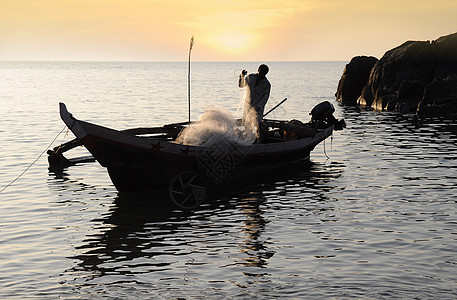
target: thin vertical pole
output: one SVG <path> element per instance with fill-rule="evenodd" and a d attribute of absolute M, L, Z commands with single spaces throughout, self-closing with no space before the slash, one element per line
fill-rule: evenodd
<path fill-rule="evenodd" d="M 188 62 L 188 122 L 190 125 L 191 119 L 191 84 L 190 80 L 191 76 L 191 52 L 193 47 L 194 41 L 194 37 L 192 36 L 190 43 L 189 53 Z"/>

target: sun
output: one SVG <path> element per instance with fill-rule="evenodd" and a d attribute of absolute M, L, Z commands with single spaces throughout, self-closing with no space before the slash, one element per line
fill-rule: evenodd
<path fill-rule="evenodd" d="M 223 34 L 216 39 L 217 43 L 220 47 L 228 50 L 233 51 L 243 52 L 249 48 L 252 43 L 253 38 L 250 36 L 245 34 L 228 33 L 224 34 Z"/>
<path fill-rule="evenodd" d="M 255 36 L 245 33 L 225 32 L 227 33 L 214 34 L 208 39 L 210 46 L 219 52 L 230 54 L 238 55 L 247 53 L 254 48 L 257 40 Z"/>

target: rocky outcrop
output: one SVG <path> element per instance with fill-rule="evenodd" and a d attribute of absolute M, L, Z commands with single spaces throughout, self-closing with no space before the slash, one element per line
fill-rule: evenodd
<path fill-rule="evenodd" d="M 422 99 L 426 85 L 427 85 L 427 81 L 423 80 L 403 80 L 400 85 L 397 96 L 396 96 L 395 100 L 387 104 L 387 110 L 394 111 L 398 111 L 403 113 L 416 112 L 418 104 L 418 99 Z"/>
<path fill-rule="evenodd" d="M 343 103 L 351 105 L 355 105 L 365 85 L 367 84 L 371 70 L 375 64 L 379 60 L 374 57 L 358 56 L 353 58 L 345 67 L 343 74 L 338 84 L 338 88 L 336 94 L 337 100 Z"/>
<path fill-rule="evenodd" d="M 375 65 L 372 70 L 367 84 L 364 88 L 358 100 L 358 104 L 370 106 L 377 110 L 384 110 L 391 109 L 400 104 L 397 97 L 399 89 L 403 81 L 423 81 L 428 82 L 431 75 L 432 66 L 430 59 L 431 55 L 430 50 L 430 43 L 426 42 L 407 42 L 402 45 L 387 52 L 384 55 Z M 416 107 L 421 99 L 416 99 Z"/>
<path fill-rule="evenodd" d="M 427 85 L 424 92 L 423 97 L 417 108 L 417 113 L 420 115 L 452 115 L 457 116 L 457 75 L 451 75 L 443 79 L 444 78 L 439 77 L 435 78 L 435 80 Z"/>
<path fill-rule="evenodd" d="M 358 97 L 356 103 L 360 105 L 370 106 L 377 110 L 401 111 L 405 113 L 412 112 L 434 114 L 454 114 L 457 110 L 457 83 L 454 75 L 457 75 L 457 33 L 436 39 L 438 40 L 432 42 L 426 41 L 409 41 L 385 53 L 383 57 L 371 68 L 369 77 Z M 366 70 L 361 70 L 356 74 L 350 73 L 349 77 L 346 73 L 346 69 L 339 82 L 336 98 L 344 103 L 354 104 L 354 95 L 360 87 L 355 84 L 347 84 L 348 77 L 361 78 L 366 75 Z M 351 86 L 350 90 L 347 86 Z"/>

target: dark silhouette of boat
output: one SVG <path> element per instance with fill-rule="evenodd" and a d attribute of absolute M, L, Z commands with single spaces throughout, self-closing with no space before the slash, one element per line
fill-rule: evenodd
<path fill-rule="evenodd" d="M 328 102 L 324 102 L 313 109 L 311 122 L 305 124 L 299 121 L 264 120 L 263 126 L 268 128 L 266 136 L 253 144 L 241 144 L 226 138 L 219 138 L 216 143 L 210 141 L 202 146 L 187 145 L 176 142 L 177 135 L 187 126 L 188 122 L 170 124 L 160 127 L 131 129 L 120 131 L 76 119 L 68 111 L 64 103 L 60 103 L 60 114 L 63 121 L 74 134 L 76 139 L 60 146 L 48 151 L 50 167 L 63 167 L 84 161 L 95 160 L 108 170 L 109 175 L 116 189 L 121 192 L 148 190 L 161 187 L 169 188 L 170 197 L 175 204 L 184 208 L 191 208 L 199 205 L 206 197 L 208 185 L 220 183 L 224 179 L 253 166 L 273 164 L 301 159 L 309 159 L 310 153 L 317 145 L 331 135 L 333 131 L 344 127 L 344 120 L 338 121 L 333 117 L 334 107 Z M 68 160 L 61 153 L 81 144 L 92 154 L 91 158 Z"/>

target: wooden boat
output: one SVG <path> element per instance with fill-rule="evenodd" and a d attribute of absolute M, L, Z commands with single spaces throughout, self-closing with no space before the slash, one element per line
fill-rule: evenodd
<path fill-rule="evenodd" d="M 216 143 L 203 146 L 195 146 L 180 144 L 175 141 L 178 135 L 188 122 L 171 124 L 153 128 L 139 128 L 120 131 L 76 119 L 68 111 L 64 103 L 60 103 L 60 114 L 63 121 L 76 136 L 75 140 L 48 151 L 50 164 L 62 162 L 72 164 L 69 160 L 63 157 L 62 152 L 81 144 L 92 154 L 94 159 L 108 170 L 109 175 L 116 189 L 121 192 L 127 192 L 153 189 L 159 187 L 168 187 L 171 199 L 180 207 L 189 208 L 197 206 L 205 199 L 208 184 L 216 184 L 238 171 L 253 166 L 309 158 L 311 151 L 321 142 L 331 135 L 336 126 L 341 127 L 343 120 L 336 122 L 331 113 L 307 123 L 267 120 L 263 121 L 269 129 L 267 138 L 263 142 L 246 145 L 237 144 L 227 139 L 220 140 Z M 285 135 L 298 135 L 296 138 L 285 140 Z"/>

